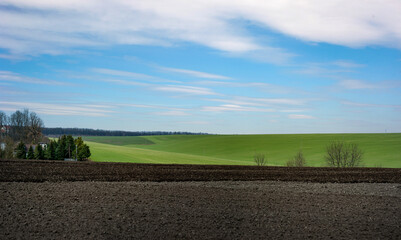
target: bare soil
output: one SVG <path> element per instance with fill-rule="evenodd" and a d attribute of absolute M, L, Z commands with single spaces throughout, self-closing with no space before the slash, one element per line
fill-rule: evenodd
<path fill-rule="evenodd" d="M 0 182 L 8 181 L 27 182 L 62 181 L 174 181 L 252 181 L 261 180 L 319 182 L 324 183 L 328 182 L 351 183 L 363 182 L 380 183 L 401 183 L 401 169 L 381 168 L 322 168 L 302 167 L 304 168 L 242 166 L 204 165 L 173 165 L 151 164 L 111 163 L 79 162 L 50 161 L 18 160 L 0 160 Z"/>
<path fill-rule="evenodd" d="M 72 163 L 50 161 L 0 161 L 0 239 L 306 239 L 401 239 L 401 192 L 400 169 L 350 169 L 247 167 L 235 166 L 202 166 Z"/>

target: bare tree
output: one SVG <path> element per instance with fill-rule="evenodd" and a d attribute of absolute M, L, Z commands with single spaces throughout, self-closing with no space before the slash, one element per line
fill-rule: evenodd
<path fill-rule="evenodd" d="M 337 142 L 333 142 L 326 148 L 327 152 L 325 158 L 328 165 L 334 167 L 353 167 L 358 166 L 361 162 L 363 155 L 363 151 L 359 149 L 358 145 L 354 143 Z"/>
<path fill-rule="evenodd" d="M 11 125 L 10 134 L 11 138 L 15 140 L 21 140 L 25 142 L 27 141 L 26 137 L 27 129 L 29 121 L 29 110 L 25 108 L 22 112 L 18 110 L 10 116 L 10 127 Z"/>
<path fill-rule="evenodd" d="M 304 167 L 306 165 L 306 161 L 302 151 L 300 150 L 295 156 L 286 163 L 287 167 Z"/>
<path fill-rule="evenodd" d="M 267 164 L 267 159 L 265 159 L 265 155 L 260 153 L 258 153 L 254 155 L 254 160 L 258 167 L 259 166 L 263 166 Z"/>
<path fill-rule="evenodd" d="M 4 112 L 0 111 L 0 140 L 4 138 L 7 134 L 8 118 L 8 117 Z"/>
<path fill-rule="evenodd" d="M 29 115 L 29 121 L 27 137 L 29 142 L 35 143 L 35 144 L 39 142 L 42 136 L 42 129 L 44 125 L 43 122 L 35 112 L 31 112 Z"/>

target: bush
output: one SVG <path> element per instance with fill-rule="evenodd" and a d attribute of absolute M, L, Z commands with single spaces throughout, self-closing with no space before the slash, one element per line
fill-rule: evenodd
<path fill-rule="evenodd" d="M 260 153 L 258 153 L 254 155 L 254 160 L 257 166 L 263 166 L 267 164 L 267 159 L 265 159 L 265 155 Z"/>
<path fill-rule="evenodd" d="M 325 157 L 327 164 L 332 167 L 355 167 L 361 164 L 362 159 L 363 155 L 363 151 L 359 149 L 358 145 L 354 143 L 348 143 L 337 141 L 339 142 L 333 142 L 326 148 L 327 152 L 327 154 Z"/>
<path fill-rule="evenodd" d="M 293 158 L 287 161 L 286 166 L 289 167 L 304 167 L 306 165 L 306 161 L 301 150 L 293 157 Z"/>

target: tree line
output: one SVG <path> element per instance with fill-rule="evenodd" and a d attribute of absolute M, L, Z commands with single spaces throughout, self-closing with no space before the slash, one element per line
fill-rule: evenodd
<path fill-rule="evenodd" d="M 89 147 L 83 141 L 81 137 L 75 139 L 70 135 L 63 135 L 56 140 L 52 140 L 43 148 L 41 144 L 38 144 L 34 150 L 32 144 L 27 150 L 27 146 L 21 141 L 16 148 L 16 157 L 19 159 L 40 159 L 57 160 L 72 159 L 76 159 L 81 161 L 89 158 L 91 155 Z"/>
<path fill-rule="evenodd" d="M 3 139 L 8 137 L 15 141 L 23 141 L 23 142 L 36 144 L 41 141 L 43 136 L 42 131 L 44 124 L 42 120 L 35 112 L 31 112 L 27 109 L 21 110 L 23 111 L 18 110 L 9 116 L 7 116 L 4 112 L 0 111 L 0 129 L 1 133 L 0 138 Z"/>
<path fill-rule="evenodd" d="M 82 160 L 89 158 L 91 154 L 88 146 L 83 141 L 81 137 L 75 139 L 70 135 L 62 135 L 57 139 L 51 140 L 43 134 L 44 124 L 42 120 L 35 112 L 31 112 L 27 109 L 21 110 L 23 111 L 18 110 L 9 116 L 0 110 L 0 158 L 10 159 L 14 158 L 23 159 L 39 159 L 62 160 L 66 158 L 72 158 Z"/>
<path fill-rule="evenodd" d="M 85 128 L 62 128 L 43 128 L 43 134 L 47 136 L 59 136 L 63 135 L 84 136 L 141 136 L 164 135 L 205 135 L 208 133 L 202 133 L 182 132 L 178 132 L 156 131 L 138 131 L 134 132 L 132 131 L 110 130 L 91 129 Z"/>

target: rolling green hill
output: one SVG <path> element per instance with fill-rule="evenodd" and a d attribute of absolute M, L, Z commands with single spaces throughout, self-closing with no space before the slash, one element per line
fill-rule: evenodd
<path fill-rule="evenodd" d="M 254 165 L 253 158 L 254 153 L 264 153 L 268 160 L 268 165 L 284 166 L 290 157 L 295 155 L 298 150 L 302 149 L 308 166 L 325 166 L 324 158 L 326 146 L 331 142 L 336 140 L 357 143 L 364 152 L 363 166 L 376 167 L 401 167 L 401 134 L 283 134 L 281 135 L 173 135 L 130 137 L 84 137 L 91 149 L 92 155 L 91 159 L 95 161 L 133 162 L 140 163 L 163 163 L 204 164 Z"/>

